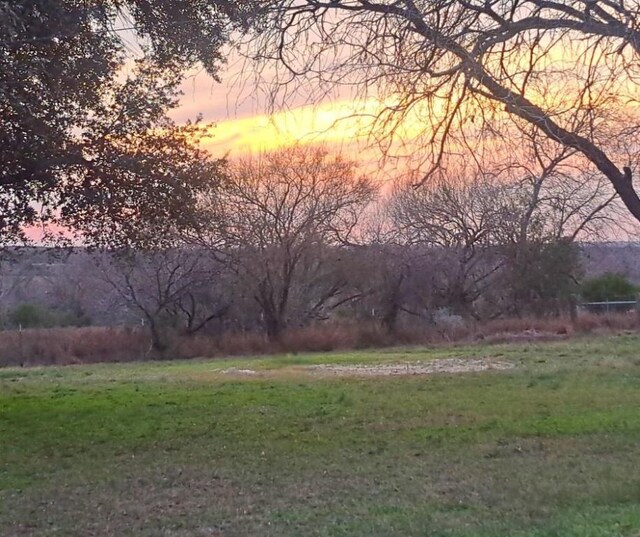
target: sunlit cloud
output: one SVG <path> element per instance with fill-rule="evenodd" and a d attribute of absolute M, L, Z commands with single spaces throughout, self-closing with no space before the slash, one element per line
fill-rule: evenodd
<path fill-rule="evenodd" d="M 304 106 L 270 115 L 257 115 L 244 118 L 224 120 L 212 126 L 212 133 L 214 137 L 207 142 L 208 149 L 215 153 L 228 152 L 233 156 L 254 152 L 267 151 L 294 144 L 332 144 L 353 143 L 366 141 L 368 131 L 371 125 L 373 114 L 378 104 L 374 101 L 363 103 L 348 102 L 336 103 L 325 103 L 315 106 Z"/>
<path fill-rule="evenodd" d="M 209 125 L 209 135 L 202 144 L 214 157 L 227 156 L 232 159 L 258 153 L 271 151 L 296 144 L 309 145 L 321 145 L 334 153 L 356 162 L 361 172 L 383 185 L 409 172 L 405 158 L 394 158 L 382 151 L 372 132 L 376 132 L 376 122 L 383 108 L 391 103 L 384 103 L 376 99 L 362 100 L 349 100 L 301 106 L 269 115 L 261 114 L 242 118 L 228 119 Z M 406 117 L 398 129 L 403 139 L 416 140 L 425 127 L 416 111 Z M 415 145 L 410 151 L 417 151 Z"/>

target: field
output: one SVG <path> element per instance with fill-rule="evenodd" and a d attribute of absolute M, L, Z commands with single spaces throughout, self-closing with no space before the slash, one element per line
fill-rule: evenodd
<path fill-rule="evenodd" d="M 640 336 L 627 334 L 547 342 L 281 356 L 258 358 L 0 369 L 0 536 L 29 536 L 450 536 L 591 537 L 640 536 Z M 438 364 L 464 363 L 491 363 L 497 368 L 484 371 L 412 374 Z M 402 364 L 408 374 L 356 375 L 349 366 L 363 363 L 385 372 L 384 364 Z M 337 371 L 309 368 L 318 364 L 335 364 Z"/>

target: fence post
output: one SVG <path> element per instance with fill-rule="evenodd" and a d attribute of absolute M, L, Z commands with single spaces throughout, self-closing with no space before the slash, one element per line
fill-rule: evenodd
<path fill-rule="evenodd" d="M 571 295 L 569 300 L 570 316 L 570 317 L 571 322 L 574 326 L 577 321 L 578 313 L 578 301 L 576 295 Z"/>
<path fill-rule="evenodd" d="M 24 355 L 23 330 L 22 325 L 20 322 L 18 325 L 19 353 L 20 355 L 20 365 L 23 366 L 25 361 Z"/>

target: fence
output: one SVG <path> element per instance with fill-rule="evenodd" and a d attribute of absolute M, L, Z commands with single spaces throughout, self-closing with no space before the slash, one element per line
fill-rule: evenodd
<path fill-rule="evenodd" d="M 639 310 L 639 302 L 634 300 L 635 301 L 613 301 L 591 302 L 581 304 L 582 309 L 583 309 L 590 313 L 627 313 L 635 310 Z"/>

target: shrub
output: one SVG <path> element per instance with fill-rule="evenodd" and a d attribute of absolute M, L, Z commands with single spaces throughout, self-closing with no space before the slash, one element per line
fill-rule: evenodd
<path fill-rule="evenodd" d="M 25 303 L 18 306 L 9 314 L 9 322 L 16 327 L 27 328 L 40 328 L 52 326 L 50 312 L 44 308 L 34 304 Z"/>
<path fill-rule="evenodd" d="M 40 305 L 29 303 L 20 304 L 8 314 L 8 323 L 10 327 L 27 329 L 32 328 L 45 328 L 75 326 L 87 326 L 91 324 L 90 319 L 86 316 L 81 314 L 79 315 L 49 309 Z"/>
<path fill-rule="evenodd" d="M 122 327 L 87 327 L 81 328 L 71 327 L 69 328 L 27 329 L 20 332 L 16 330 L 0 331 L 0 366 L 23 365 L 29 366 L 54 364 L 63 365 L 81 363 L 127 361 L 149 358 L 150 344 L 147 335 L 140 328 Z"/>
<path fill-rule="evenodd" d="M 586 281 L 582 284 L 581 293 L 584 300 L 590 302 L 619 301 L 631 301 L 636 299 L 639 288 L 630 282 L 624 275 L 612 273 L 607 273 L 603 275 Z"/>

